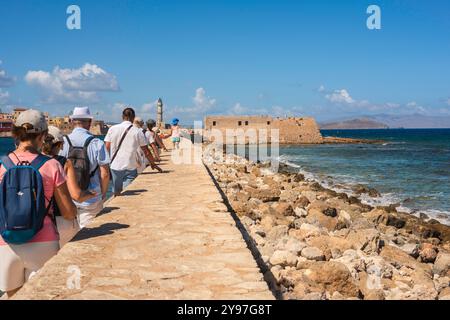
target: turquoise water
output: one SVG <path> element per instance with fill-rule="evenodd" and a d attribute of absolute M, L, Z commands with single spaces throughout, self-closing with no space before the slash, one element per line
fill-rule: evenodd
<path fill-rule="evenodd" d="M 371 144 L 353 145 L 349 144 L 331 145 L 297 146 L 283 146 L 280 150 L 280 160 L 296 166 L 308 175 L 324 184 L 337 190 L 351 192 L 351 185 L 361 184 L 376 188 L 383 196 L 379 198 L 363 198 L 367 203 L 380 204 L 400 203 L 403 210 L 416 214 L 422 212 L 445 223 L 450 224 L 450 129 L 392 129 L 388 130 L 325 130 L 321 132 L 325 136 L 332 136 L 353 138 L 378 139 L 386 142 L 382 144 Z"/>

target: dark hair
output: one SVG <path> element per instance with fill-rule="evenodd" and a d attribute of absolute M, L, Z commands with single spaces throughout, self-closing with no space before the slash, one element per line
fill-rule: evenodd
<path fill-rule="evenodd" d="M 156 126 L 156 121 L 152 120 L 154 119 L 149 119 L 146 124 L 147 124 L 148 129 L 150 129 Z"/>
<path fill-rule="evenodd" d="M 130 108 L 127 108 L 123 110 L 122 117 L 125 120 L 129 120 L 127 121 L 133 122 L 135 117 L 135 113 L 134 109 Z"/>
<path fill-rule="evenodd" d="M 39 133 L 27 133 L 27 129 L 33 129 L 32 125 L 26 124 L 25 124 L 21 126 L 16 126 L 14 125 L 11 132 L 16 141 L 22 142 L 27 141 L 32 141 L 38 138 L 42 134 L 47 132 L 47 130 L 43 132 Z"/>
<path fill-rule="evenodd" d="M 55 150 L 56 152 L 57 148 L 63 144 L 63 142 L 58 142 L 54 143 L 53 141 L 54 137 L 51 135 L 47 135 L 47 136 L 42 146 L 42 152 L 47 155 L 55 155 Z"/>

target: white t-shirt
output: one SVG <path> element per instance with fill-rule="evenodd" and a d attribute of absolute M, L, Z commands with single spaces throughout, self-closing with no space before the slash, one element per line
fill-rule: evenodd
<path fill-rule="evenodd" d="M 121 139 L 127 129 L 132 126 L 128 133 L 127 134 L 119 150 L 115 159 L 111 165 L 111 169 L 119 171 L 122 170 L 136 170 L 139 166 L 137 159 L 138 150 L 142 147 L 146 146 L 147 142 L 142 129 L 133 126 L 131 122 L 125 121 L 120 124 L 112 126 L 108 131 L 104 141 L 111 143 L 110 156 L 113 157 Z"/>
<path fill-rule="evenodd" d="M 147 130 L 146 129 L 145 136 L 148 142 L 148 144 L 151 144 L 155 142 L 155 138 L 154 137 L 155 133 L 153 131 Z"/>

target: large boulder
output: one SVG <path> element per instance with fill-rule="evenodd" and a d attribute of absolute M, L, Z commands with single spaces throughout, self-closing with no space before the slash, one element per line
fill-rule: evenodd
<path fill-rule="evenodd" d="M 310 246 L 316 247 L 320 249 L 324 254 L 327 261 L 331 258 L 337 258 L 341 256 L 345 251 L 353 248 L 352 243 L 348 241 L 344 238 L 332 236 L 324 235 L 319 235 L 321 236 L 311 237 L 306 240 L 306 243 Z"/>
<path fill-rule="evenodd" d="M 305 247 L 301 252 L 301 256 L 309 260 L 322 261 L 326 260 L 325 259 L 325 256 L 323 252 L 318 248 L 314 247 Z"/>
<path fill-rule="evenodd" d="M 298 239 L 302 241 L 310 237 L 312 237 L 319 236 L 321 233 L 321 229 L 318 227 L 314 225 L 306 223 L 303 223 L 298 230 L 296 229 L 292 229 L 289 231 L 289 235 Z"/>
<path fill-rule="evenodd" d="M 305 263 L 302 265 L 303 277 L 304 282 L 311 287 L 328 291 L 329 292 L 337 292 L 346 297 L 359 297 L 359 290 L 356 282 L 353 278 L 347 267 L 341 263 L 337 262 L 325 262 L 315 262 Z"/>
<path fill-rule="evenodd" d="M 273 207 L 277 214 L 283 216 L 294 216 L 295 214 L 294 210 L 291 205 L 287 202 L 277 202 Z"/>
<path fill-rule="evenodd" d="M 433 270 L 434 274 L 436 274 L 440 276 L 449 276 L 450 278 L 450 254 L 441 251 L 437 256 L 433 266 Z"/>
<path fill-rule="evenodd" d="M 432 244 L 428 243 L 424 243 L 423 245 L 422 243 L 422 248 L 420 249 L 419 254 L 420 260 L 424 263 L 434 263 L 437 257 L 438 252 L 437 251 L 435 247 Z"/>
<path fill-rule="evenodd" d="M 366 217 L 366 218 L 375 223 L 384 225 L 388 226 L 392 226 L 396 228 L 402 228 L 404 227 L 406 223 L 406 219 L 395 213 L 388 212 L 384 210 L 379 209 L 375 209 L 363 215 Z"/>
<path fill-rule="evenodd" d="M 281 225 L 273 227 L 270 231 L 269 230 L 266 234 L 266 238 L 270 241 L 276 241 L 288 235 L 288 230 L 290 229 L 286 226 Z"/>
<path fill-rule="evenodd" d="M 348 242 L 352 243 L 354 249 L 363 251 L 367 253 L 377 253 L 380 251 L 384 244 L 380 237 L 380 233 L 374 228 L 370 228 L 368 229 L 350 230 L 346 238 Z"/>
<path fill-rule="evenodd" d="M 281 193 L 280 189 L 270 188 L 254 188 L 250 186 L 246 186 L 244 189 L 250 196 L 252 198 L 256 198 L 264 202 L 274 202 L 279 200 L 280 198 L 280 193 Z"/>
<path fill-rule="evenodd" d="M 292 266 L 296 266 L 297 262 L 297 256 L 292 253 L 292 252 L 285 250 L 278 250 L 274 252 L 269 261 L 271 265 L 276 266 L 274 265 L 279 265 L 282 267 Z"/>
<path fill-rule="evenodd" d="M 336 230 L 337 221 L 336 217 L 328 216 L 323 213 L 325 211 L 329 208 L 327 204 L 322 201 L 317 200 L 312 202 L 308 208 L 308 216 L 306 217 L 306 221 L 311 224 L 315 224 L 325 228 L 330 231 Z"/>

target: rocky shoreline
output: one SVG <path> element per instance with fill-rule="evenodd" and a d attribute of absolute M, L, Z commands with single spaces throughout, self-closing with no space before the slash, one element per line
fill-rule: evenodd
<path fill-rule="evenodd" d="M 345 299 L 390 300 L 417 299 L 450 300 L 450 227 L 434 221 L 427 222 L 411 215 L 397 211 L 395 206 L 383 207 L 373 207 L 363 203 L 357 198 L 325 188 L 315 181 L 307 180 L 304 176 L 281 167 L 278 172 L 273 172 L 268 163 L 253 163 L 234 155 L 228 155 L 224 158 L 209 153 L 204 155 L 205 162 L 249 236 L 253 247 L 257 249 L 262 261 L 266 279 L 273 290 L 283 299 L 341 300 Z M 376 193 L 376 190 L 367 189 L 360 192 Z"/>

